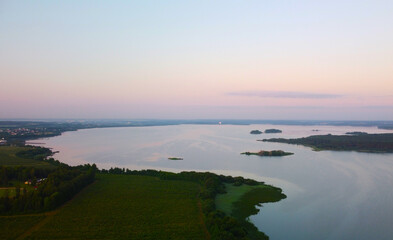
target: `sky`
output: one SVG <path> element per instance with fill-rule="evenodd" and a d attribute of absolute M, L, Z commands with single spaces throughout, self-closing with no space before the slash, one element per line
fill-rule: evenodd
<path fill-rule="evenodd" d="M 185 1 L 14 1 L 0 0 L 0 118 L 99 118 L 234 119 L 341 120 L 393 120 L 393 1 L 364 0 L 350 1 L 270 1 L 266 0 Z"/>

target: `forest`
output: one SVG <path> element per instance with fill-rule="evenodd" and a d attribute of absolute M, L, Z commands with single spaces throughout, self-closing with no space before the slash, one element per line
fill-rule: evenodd
<path fill-rule="evenodd" d="M 258 152 L 244 152 L 240 154 L 244 155 L 248 155 L 247 156 L 251 155 L 255 155 L 265 157 L 271 157 L 284 156 L 293 155 L 294 153 L 282 151 L 283 150 L 274 150 L 270 151 L 262 150 Z"/>
<path fill-rule="evenodd" d="M 269 139 L 260 140 L 258 141 L 272 142 L 276 142 L 292 144 L 297 144 L 311 147 L 315 150 L 327 150 L 350 151 L 354 151 L 376 153 L 393 153 L 393 133 L 387 133 L 385 134 L 368 134 L 346 135 L 318 135 L 294 139 L 275 138 Z"/>
<path fill-rule="evenodd" d="M 87 165 L 74 167 L 66 166 L 61 166 L 54 170 L 48 169 L 38 169 L 31 167 L 10 167 L 2 166 L 0 172 L 1 186 L 9 186 L 10 182 L 15 181 L 20 182 L 15 186 L 15 196 L 9 196 L 7 190 L 0 198 L 0 214 L 5 215 L 25 213 L 33 213 L 52 210 L 69 200 L 77 193 L 86 186 L 93 182 L 95 177 L 95 173 L 97 169 L 95 165 Z M 25 181 L 33 187 L 28 191 L 26 186 L 22 185 Z"/>

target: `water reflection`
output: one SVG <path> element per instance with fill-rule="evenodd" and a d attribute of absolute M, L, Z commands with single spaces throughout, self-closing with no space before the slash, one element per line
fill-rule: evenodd
<path fill-rule="evenodd" d="M 329 151 L 315 152 L 306 147 L 280 143 L 256 142 L 257 139 L 276 137 L 294 138 L 320 134 L 344 134 L 349 131 L 360 131 L 372 133 L 388 132 L 390 131 L 367 127 L 319 126 L 282 126 L 262 125 L 240 126 L 218 125 L 180 125 L 176 126 L 93 129 L 65 133 L 61 136 L 42 140 L 47 146 L 61 152 L 55 156 L 58 160 L 74 165 L 84 163 L 96 163 L 100 167 L 108 168 L 114 166 L 136 169 L 160 169 L 178 172 L 184 170 L 210 171 L 230 175 L 254 178 L 282 188 L 288 198 L 277 203 L 264 205 L 259 213 L 250 219 L 273 239 L 392 239 L 393 235 L 393 194 L 391 188 L 393 181 L 393 154 L 374 154 L 351 152 L 337 152 Z M 295 155 L 278 158 L 262 158 L 255 156 L 239 155 L 245 151 L 277 150 L 278 149 L 295 153 Z M 263 130 L 269 128 L 277 128 L 283 130 L 283 134 L 270 134 L 252 135 L 248 133 L 254 129 Z M 171 156 L 182 157 L 183 161 L 171 161 L 166 158 Z M 320 129 L 316 133 L 313 129 Z"/>

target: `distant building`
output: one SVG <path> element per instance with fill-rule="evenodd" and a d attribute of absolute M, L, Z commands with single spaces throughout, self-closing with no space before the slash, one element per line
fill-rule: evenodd
<path fill-rule="evenodd" d="M 0 145 L 3 145 L 7 143 L 7 140 L 3 139 L 0 139 Z"/>

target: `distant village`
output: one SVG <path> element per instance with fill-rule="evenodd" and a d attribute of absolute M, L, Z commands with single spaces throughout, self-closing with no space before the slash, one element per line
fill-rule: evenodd
<path fill-rule="evenodd" d="M 16 128 L 14 129 L 0 129 L 0 133 L 6 133 L 12 136 L 16 136 L 33 135 L 41 135 L 42 133 L 43 132 L 36 129 L 24 128 Z"/>
<path fill-rule="evenodd" d="M 16 128 L 6 128 L 2 127 L 4 128 L 0 128 L 0 145 L 7 145 L 11 144 L 12 145 L 19 142 L 24 142 L 24 140 L 29 139 L 33 139 L 48 136 L 50 136 L 56 134 L 52 131 L 54 130 L 49 130 L 45 128 L 28 128 L 24 127 Z"/>

